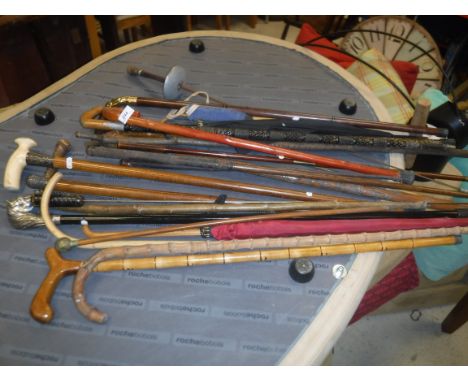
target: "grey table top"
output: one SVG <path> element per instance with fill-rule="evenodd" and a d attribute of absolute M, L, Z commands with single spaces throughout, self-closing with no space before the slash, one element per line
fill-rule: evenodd
<path fill-rule="evenodd" d="M 288 277 L 288 261 L 156 271 L 117 272 L 92 276 L 87 288 L 90 301 L 106 309 L 112 319 L 105 325 L 91 324 L 80 316 L 73 305 L 70 295 L 71 278 L 66 278 L 59 286 L 53 302 L 56 314 L 52 324 L 40 325 L 29 316 L 28 309 L 33 295 L 48 269 L 43 256 L 45 249 L 55 242 L 46 229 L 14 230 L 5 218 L 0 221 L 0 365 L 42 364 L 53 365 L 117 364 L 142 365 L 270 365 L 278 362 L 326 303 L 329 296 L 340 283 L 332 275 L 331 269 L 337 262 L 351 268 L 355 255 L 315 260 L 316 275 L 308 284 L 297 284 Z M 186 68 L 188 84 L 231 103 L 261 107 L 339 115 L 338 104 L 344 97 L 352 97 L 358 103 L 358 118 L 376 119 L 374 112 L 361 93 L 334 71 L 304 53 L 267 42 L 234 37 L 207 35 L 203 39 L 207 50 L 200 54 L 190 53 L 188 49 L 189 37 L 162 39 L 119 55 L 101 64 L 57 91 L 50 93 L 30 107 L 0 124 L 0 162 L 4 164 L 15 147 L 13 140 L 19 136 L 29 136 L 38 142 L 38 151 L 51 152 L 58 138 L 65 137 L 73 143 L 73 157 L 84 158 L 84 142 L 73 137 L 80 128 L 79 117 L 87 109 L 120 95 L 162 96 L 161 85 L 150 80 L 128 77 L 125 73 L 127 65 L 138 65 L 154 72 L 163 74 L 176 64 Z M 216 193 L 216 190 L 187 186 L 121 179 L 109 176 L 64 172 L 67 179 L 90 180 L 177 191 Z M 299 189 L 304 187 L 292 184 L 286 184 L 239 173 L 188 171 L 194 173 Z M 37 127 L 33 120 L 33 110 L 42 106 L 51 108 L 56 115 L 56 122 L 46 127 Z M 90 252 L 75 250 L 66 255 L 79 260 L 88 256 Z M 1 189 L 0 193 L 2 201 L 15 198 L 18 194 Z M 42 173 L 43 169 L 30 167 L 25 170 L 24 176 Z M 161 110 L 142 110 L 147 116 L 163 115 Z M 79 227 L 65 229 L 72 235 L 80 236 Z M 333 156 L 352 159 L 342 153 L 334 153 Z M 32 192 L 24 186 L 21 195 Z M 363 162 L 363 158 L 353 157 L 352 161 Z M 227 193 L 231 196 L 246 197 L 238 193 Z"/>

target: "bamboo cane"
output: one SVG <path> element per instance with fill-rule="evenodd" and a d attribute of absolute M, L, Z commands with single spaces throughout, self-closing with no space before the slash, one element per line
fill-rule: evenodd
<path fill-rule="evenodd" d="M 298 248 L 247 251 L 243 252 L 225 252 L 197 255 L 158 256 L 145 258 L 138 258 L 110 259 L 103 263 L 98 254 L 92 257 L 79 267 L 72 289 L 74 303 L 80 313 L 87 319 L 97 323 L 103 323 L 107 321 L 107 315 L 89 304 L 86 300 L 84 292 L 85 283 L 91 272 L 95 269 L 99 272 L 105 272 L 119 270 L 145 270 L 220 264 L 228 264 L 285 260 L 291 260 L 306 257 L 329 256 L 408 249 L 436 246 L 460 244 L 461 236 L 442 237 L 371 242 L 365 243 L 354 243 Z M 108 255 L 104 258 L 113 257 Z"/>
<path fill-rule="evenodd" d="M 209 252 L 249 250 L 257 248 L 274 248 L 301 247 L 358 242 L 380 241 L 447 236 L 452 235 L 459 235 L 468 233 L 468 228 L 454 227 L 446 228 L 368 233 L 290 237 L 219 241 L 154 242 L 150 244 L 129 247 L 120 246 L 115 248 L 109 248 L 99 252 L 100 256 L 111 255 L 113 259 L 125 257 L 150 256 L 155 254 L 162 255 L 170 255 L 184 253 L 188 254 L 205 253 Z M 49 248 L 45 254 L 50 270 L 37 291 L 32 301 L 30 310 L 32 317 L 42 323 L 50 322 L 53 317 L 53 310 L 51 302 L 55 288 L 61 279 L 66 276 L 77 272 L 82 262 L 63 259 L 55 248 Z"/>

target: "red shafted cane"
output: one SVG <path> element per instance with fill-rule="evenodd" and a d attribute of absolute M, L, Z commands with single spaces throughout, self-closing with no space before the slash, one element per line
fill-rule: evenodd
<path fill-rule="evenodd" d="M 164 123 L 131 115 L 127 120 L 128 124 L 164 133 L 213 142 L 228 145 L 236 148 L 240 148 L 259 152 L 309 163 L 316 164 L 321 166 L 342 169 L 367 174 L 391 177 L 397 180 L 405 180 L 405 172 L 401 170 L 380 168 L 313 154 L 272 146 L 257 142 L 222 135 L 176 125 Z M 103 107 L 102 116 L 111 121 L 119 121 L 119 117 L 122 109 L 116 108 Z"/>

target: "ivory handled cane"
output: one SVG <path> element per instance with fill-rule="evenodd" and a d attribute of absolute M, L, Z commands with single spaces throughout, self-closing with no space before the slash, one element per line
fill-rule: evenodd
<path fill-rule="evenodd" d="M 314 200 L 351 200 L 347 198 L 330 196 L 307 191 L 301 191 L 276 187 L 270 187 L 261 185 L 215 178 L 196 176 L 165 171 L 150 170 L 142 168 L 133 168 L 106 163 L 94 162 L 82 160 L 74 160 L 72 157 L 64 158 L 57 157 L 51 158 L 41 154 L 30 152 L 31 144 L 29 141 L 17 140 L 18 147 L 12 155 L 13 159 L 9 161 L 5 170 L 5 181 L 4 186 L 9 189 L 13 189 L 18 190 L 21 177 L 21 171 L 24 169 L 23 162 L 33 165 L 52 167 L 56 169 L 66 169 L 129 177 L 141 179 L 155 180 L 165 182 L 182 184 L 227 190 L 264 195 L 281 198 L 307 201 Z"/>
<path fill-rule="evenodd" d="M 347 198 L 325 195 L 309 191 L 301 191 L 277 187 L 273 187 L 250 183 L 240 182 L 218 178 L 205 177 L 150 169 L 123 166 L 107 163 L 73 159 L 72 157 L 64 158 L 52 158 L 31 152 L 26 154 L 26 160 L 28 164 L 64 169 L 128 177 L 142 179 L 210 188 L 254 194 L 264 195 L 286 199 L 301 200 L 305 201 L 316 200 L 351 200 Z M 7 167 L 6 172 L 10 171 Z"/>

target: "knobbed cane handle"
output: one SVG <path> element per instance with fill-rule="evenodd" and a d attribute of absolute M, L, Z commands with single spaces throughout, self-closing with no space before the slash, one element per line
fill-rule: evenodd
<path fill-rule="evenodd" d="M 57 142 L 54 149 L 53 156 L 54 157 L 64 157 L 70 152 L 72 147 L 71 142 L 63 138 L 62 138 L 57 141 Z M 44 174 L 44 176 L 45 180 L 49 180 L 55 173 L 57 169 L 51 168 L 47 168 Z"/>
<path fill-rule="evenodd" d="M 51 303 L 52 298 L 58 284 L 65 276 L 77 272 L 81 263 L 80 261 L 66 260 L 61 257 L 59 252 L 54 248 L 48 248 L 44 254 L 49 266 L 49 271 L 44 280 L 43 280 L 34 296 L 30 306 L 30 315 L 37 321 L 43 323 L 49 323 L 53 318 L 54 312 Z"/>

